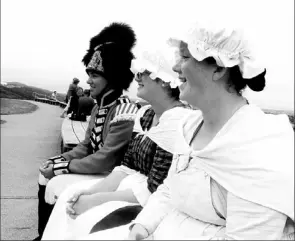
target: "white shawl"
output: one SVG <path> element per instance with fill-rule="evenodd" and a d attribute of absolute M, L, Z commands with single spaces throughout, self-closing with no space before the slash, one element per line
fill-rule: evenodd
<path fill-rule="evenodd" d="M 174 138 L 177 134 L 179 126 L 183 119 L 187 117 L 190 114 L 200 112 L 195 110 L 189 109 L 182 107 L 175 107 L 164 112 L 159 119 L 159 125 L 151 127 L 149 131 L 143 130 L 140 124 L 140 118 L 144 115 L 145 111 L 152 107 L 150 105 L 146 105 L 139 110 L 136 117 L 133 132 L 137 132 L 141 134 L 145 135 L 155 142 L 158 146 L 167 151 L 173 154 L 176 139 Z"/>
<path fill-rule="evenodd" d="M 189 146 L 184 137 L 184 133 L 193 133 L 196 128 L 202 119 L 201 115 L 192 114 L 185 120 L 181 123 L 177 139 L 179 140 L 175 148 L 176 154 L 189 155 L 193 157 L 192 161 L 200 161 L 201 165 L 209 175 L 230 192 L 239 197 L 273 209 L 285 214 L 294 220 L 294 133 L 292 128 L 286 115 L 276 115 L 266 114 L 260 109 L 253 105 L 246 105 L 236 112 L 233 116 L 223 127 L 214 138 L 203 150 L 195 151 Z"/>

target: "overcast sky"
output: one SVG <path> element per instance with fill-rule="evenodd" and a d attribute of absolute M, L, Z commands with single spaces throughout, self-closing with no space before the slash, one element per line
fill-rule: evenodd
<path fill-rule="evenodd" d="M 134 52 L 138 53 L 147 46 L 156 45 L 169 37 L 181 28 L 186 28 L 187 23 L 191 21 L 207 20 L 231 23 L 245 30 L 246 36 L 254 45 L 260 60 L 267 67 L 267 86 L 264 92 L 256 93 L 246 90 L 245 95 L 252 101 L 264 108 L 285 109 L 293 109 L 294 99 L 294 9 L 293 0 L 179 0 L 175 1 L 157 0 L 62 0 L 1 0 L 1 81 L 16 81 L 50 90 L 56 90 L 60 92 L 66 92 L 69 84 L 74 77 L 80 78 L 82 87 L 87 88 L 87 76 L 81 61 L 88 47 L 90 38 L 95 35 L 108 24 L 114 21 L 122 21 L 131 25 L 136 33 L 138 42 Z M 134 98 L 136 91 L 136 83 L 130 87 L 130 95 Z"/>

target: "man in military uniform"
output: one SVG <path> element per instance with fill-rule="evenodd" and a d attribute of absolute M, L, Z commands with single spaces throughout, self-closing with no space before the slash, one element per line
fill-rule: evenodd
<path fill-rule="evenodd" d="M 90 40 L 90 47 L 82 61 L 86 67 L 86 71 L 89 77 L 87 82 L 90 86 L 90 94 L 95 99 L 97 104 L 93 108 L 90 121 L 85 135 L 85 139 L 72 150 L 55 157 L 50 158 L 41 165 L 40 170 L 38 199 L 39 197 L 38 216 L 39 220 L 38 227 L 39 236 L 34 240 L 37 240 L 41 238 L 54 204 L 61 192 L 70 185 L 86 179 L 97 178 L 102 178 L 102 174 L 106 174 L 122 161 L 127 144 L 131 137 L 134 123 L 134 119 L 138 109 L 136 105 L 129 100 L 126 96 L 121 96 L 124 90 L 128 89 L 132 81 L 134 76 L 130 69 L 132 60 L 134 57 L 131 50 L 135 43 L 136 39 L 134 32 L 129 25 L 121 23 L 112 23 L 110 26 L 106 27 L 97 35 Z"/>

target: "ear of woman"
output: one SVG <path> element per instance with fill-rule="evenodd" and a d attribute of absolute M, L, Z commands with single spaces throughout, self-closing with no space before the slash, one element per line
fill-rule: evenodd
<path fill-rule="evenodd" d="M 213 75 L 212 79 L 213 81 L 217 81 L 224 77 L 227 72 L 227 68 L 218 66 L 216 66 L 214 73 L 213 71 Z"/>

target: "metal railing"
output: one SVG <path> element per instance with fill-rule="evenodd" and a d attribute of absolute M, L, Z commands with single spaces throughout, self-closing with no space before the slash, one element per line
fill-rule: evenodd
<path fill-rule="evenodd" d="M 63 102 L 61 102 L 57 100 L 52 99 L 50 95 L 42 94 L 35 92 L 33 92 L 33 97 L 35 101 L 40 102 L 47 103 L 53 105 L 58 105 L 63 108 L 65 108 L 67 104 Z"/>
<path fill-rule="evenodd" d="M 41 99 L 49 99 L 50 101 L 51 97 L 50 95 L 42 94 L 35 92 L 33 92 L 33 96 L 35 100 L 36 98 Z"/>

